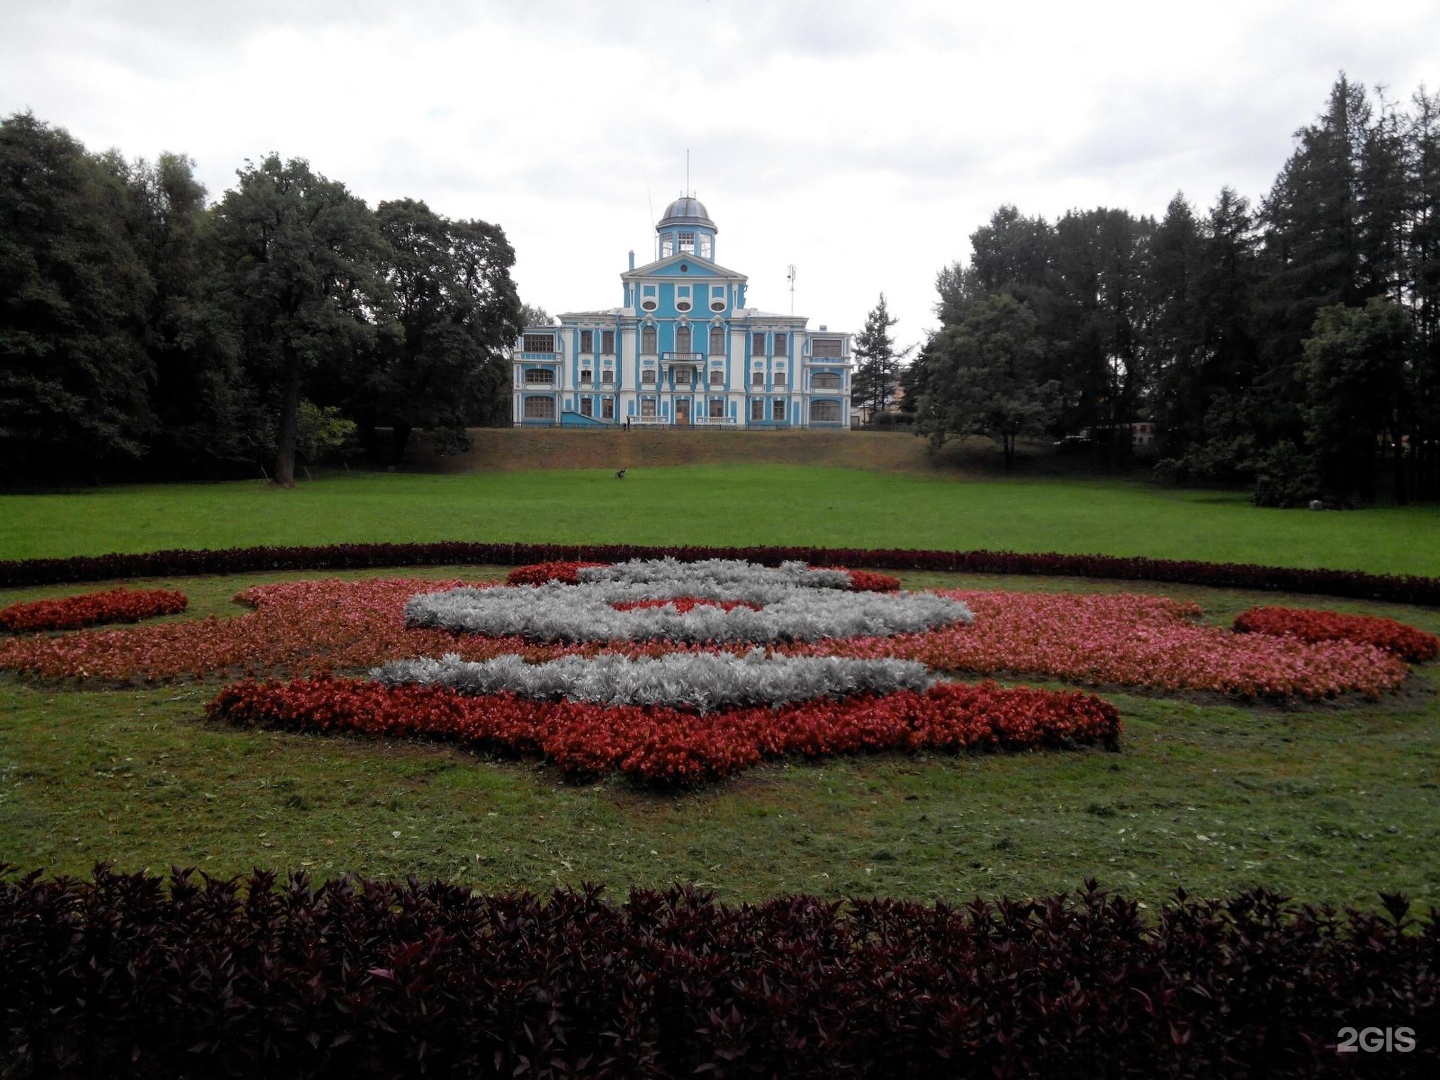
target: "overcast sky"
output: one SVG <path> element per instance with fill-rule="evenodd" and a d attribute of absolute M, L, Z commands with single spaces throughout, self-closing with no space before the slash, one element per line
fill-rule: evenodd
<path fill-rule="evenodd" d="M 1109 206 L 1158 217 L 1178 190 L 1202 213 L 1225 184 L 1258 202 L 1293 149 L 1293 133 L 1318 115 L 1339 72 L 1406 102 L 1417 87 L 1440 88 L 1440 3 L 1435 0 L 1210 0 L 974 3 L 970 0 L 592 0 L 0 0 L 0 116 L 27 109 L 99 152 L 113 146 L 132 159 L 171 151 L 191 156 L 212 200 L 222 196 L 247 158 L 300 157 L 369 202 L 413 196 L 448 216 L 498 222 L 515 245 L 521 298 L 553 312 L 618 306 L 628 250 L 654 258 L 654 222 L 688 182 L 718 225 L 717 261 L 749 276 L 751 306 L 788 312 L 787 265 L 797 266 L 793 310 L 833 329 L 857 330 L 883 290 L 904 346 L 934 326 L 935 273 L 969 254 L 968 235 L 1004 203 L 1052 220 L 1070 209 Z"/>

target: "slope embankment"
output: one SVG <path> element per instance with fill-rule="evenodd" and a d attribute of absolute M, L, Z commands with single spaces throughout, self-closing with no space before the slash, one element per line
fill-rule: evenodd
<path fill-rule="evenodd" d="M 937 465 L 928 458 L 926 441 L 908 433 L 891 432 L 761 431 L 721 431 L 661 429 L 603 430 L 488 428 L 472 430 L 473 446 L 469 452 L 438 463 L 443 472 L 587 468 L 614 469 L 728 463 L 800 464 L 883 471 L 924 471 L 955 466 L 946 454 Z"/>

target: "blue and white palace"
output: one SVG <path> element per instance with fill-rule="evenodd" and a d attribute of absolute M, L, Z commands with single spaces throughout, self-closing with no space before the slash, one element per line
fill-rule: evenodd
<path fill-rule="evenodd" d="M 638 268 L 632 251 L 629 270 L 622 274 L 623 305 L 613 309 L 563 313 L 558 326 L 527 326 L 513 351 L 513 419 L 518 426 L 702 426 L 761 429 L 849 427 L 852 335 L 828 330 L 809 331 L 806 317 L 769 313 L 746 306 L 747 277 L 716 263 L 716 226 L 699 200 L 686 195 L 670 203 L 657 227 L 656 260 Z"/>

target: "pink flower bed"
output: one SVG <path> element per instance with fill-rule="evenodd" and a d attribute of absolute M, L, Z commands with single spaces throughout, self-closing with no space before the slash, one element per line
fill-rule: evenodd
<path fill-rule="evenodd" d="M 976 613 L 975 625 L 893 638 L 854 639 L 785 647 L 787 653 L 913 659 L 941 671 L 1037 675 L 1093 684 L 1119 684 L 1162 690 L 1210 690 L 1247 695 L 1315 698 L 1356 691 L 1374 696 L 1398 688 L 1408 671 L 1403 661 L 1368 644 L 1238 634 L 1197 623 L 1198 606 L 1158 597 L 1123 594 L 1092 595 L 958 591 L 946 594 L 966 602 Z M 459 583 L 399 578 L 352 582 L 326 580 L 259 586 L 238 595 L 257 609 L 251 614 L 120 630 L 90 631 L 59 638 L 0 639 L 0 666 L 52 678 L 155 681 L 220 674 L 294 674 L 375 666 L 387 660 L 453 652 L 474 661 L 514 652 L 533 660 L 602 652 L 603 646 L 539 646 L 512 638 L 485 638 L 404 627 L 402 610 L 414 593 L 450 588 Z M 608 649 L 633 656 L 658 655 L 674 647 L 656 643 Z"/>
<path fill-rule="evenodd" d="M 1196 604 L 1145 595 L 987 592 L 958 590 L 944 593 L 968 604 L 976 614 L 974 626 L 936 630 L 922 635 L 864 639 L 784 648 L 788 654 L 910 658 L 940 671 L 1045 675 L 1088 684 L 1119 684 L 1165 691 L 1208 690 L 1252 696 L 1318 698 L 1357 691 L 1373 697 L 1399 688 L 1409 670 L 1402 661 L 1372 645 L 1340 640 L 1306 642 L 1291 638 L 1244 635 L 1196 622 L 1202 610 Z"/>
<path fill-rule="evenodd" d="M 16 632 L 39 632 L 78 629 L 105 623 L 136 622 L 146 618 L 183 612 L 188 607 L 188 598 L 177 590 L 132 590 L 119 587 L 107 591 L 60 598 L 18 603 L 0 610 L 0 629 Z"/>
<path fill-rule="evenodd" d="M 225 688 L 209 706 L 209 714 L 232 722 L 283 729 L 357 733 L 373 737 L 433 737 L 545 756 L 567 773 L 589 775 L 618 771 L 644 781 L 675 783 L 722 777 L 753 765 L 762 758 L 796 753 L 808 757 L 890 749 L 1011 750 L 1099 743 L 1117 747 L 1121 721 L 1113 705 L 1086 693 L 940 683 L 925 692 L 902 691 L 878 697 L 869 694 L 840 701 L 825 699 L 772 708 L 746 708 L 701 715 L 676 709 L 528 700 L 507 694 L 468 697 L 448 690 L 323 677 L 282 683 L 247 682 Z"/>
<path fill-rule="evenodd" d="M 1232 626 L 1235 632 L 1290 636 L 1306 641 L 1349 641 L 1371 645 L 1412 663 L 1426 662 L 1440 654 L 1440 637 L 1388 618 L 1344 614 L 1335 612 L 1277 607 L 1259 607 L 1250 609 L 1236 616 Z"/>

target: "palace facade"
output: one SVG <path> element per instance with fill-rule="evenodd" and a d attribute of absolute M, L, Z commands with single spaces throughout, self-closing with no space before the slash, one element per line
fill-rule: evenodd
<path fill-rule="evenodd" d="M 849 428 L 852 335 L 807 327 L 808 318 L 747 308 L 747 277 L 715 262 L 717 228 L 700 201 L 686 195 L 670 203 L 656 229 L 656 260 L 636 268 L 633 251 L 622 275 L 623 304 L 616 308 L 560 314 L 559 325 L 526 327 L 513 349 L 513 416 L 516 426 L 705 426 L 754 429 Z"/>

